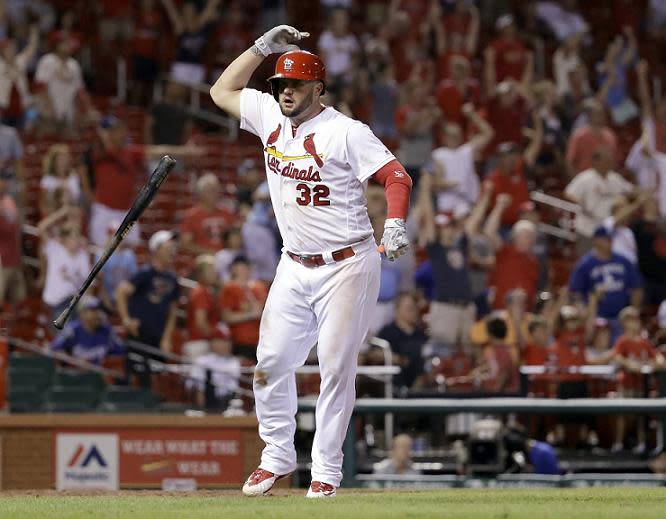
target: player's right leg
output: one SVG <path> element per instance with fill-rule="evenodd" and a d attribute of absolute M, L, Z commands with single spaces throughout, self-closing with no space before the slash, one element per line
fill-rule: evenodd
<path fill-rule="evenodd" d="M 296 453 L 293 441 L 296 427 L 297 396 L 295 374 L 295 369 L 304 364 L 309 352 L 316 341 L 316 320 L 308 302 L 310 296 L 307 285 L 307 273 L 302 266 L 283 254 L 262 316 L 254 380 L 253 384 L 257 417 L 259 421 L 259 435 L 266 445 L 262 453 L 259 467 L 248 479 L 243 488 L 243 493 L 250 496 L 267 494 L 279 477 L 293 472 L 296 467 Z"/>

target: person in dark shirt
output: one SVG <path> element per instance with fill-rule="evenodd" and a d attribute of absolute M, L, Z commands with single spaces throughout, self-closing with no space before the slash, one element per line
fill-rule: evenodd
<path fill-rule="evenodd" d="M 394 363 L 401 366 L 402 370 L 394 379 L 399 392 L 411 388 L 419 376 L 423 374 L 423 367 L 422 348 L 428 339 L 425 333 L 419 327 L 419 314 L 416 300 L 412 293 L 403 292 L 396 297 L 396 312 L 394 322 L 386 326 L 379 332 L 378 337 L 389 342 L 394 356 Z"/>
<path fill-rule="evenodd" d="M 177 306 L 179 291 L 177 276 L 172 270 L 175 259 L 176 247 L 173 232 L 162 230 L 152 235 L 148 243 L 151 256 L 151 263 L 143 266 L 130 280 L 122 281 L 116 290 L 117 309 L 129 337 L 141 343 L 170 352 L 172 348 L 171 338 L 175 327 Z M 150 387 L 150 374 L 147 357 L 143 362 L 129 366 L 134 371 L 139 374 L 143 387 Z M 130 345 L 129 351 L 134 350 Z"/>
<path fill-rule="evenodd" d="M 125 349 L 123 344 L 114 332 L 112 327 L 104 317 L 102 310 L 102 304 L 100 300 L 91 296 L 84 296 L 78 304 L 78 318 L 70 322 L 56 337 L 50 346 L 52 350 L 62 352 L 93 364 L 101 365 L 108 355 L 124 355 Z"/>
<path fill-rule="evenodd" d="M 198 3 L 192 0 L 187 0 L 179 10 L 172 0 L 161 0 L 166 11 L 177 40 L 176 60 L 171 67 L 171 77 L 181 82 L 202 83 L 205 79 L 205 66 L 203 62 L 205 47 L 208 42 L 212 26 L 211 22 L 217 17 L 217 9 L 221 0 L 208 0 L 202 10 L 198 10 Z"/>
<path fill-rule="evenodd" d="M 164 96 L 161 100 L 153 105 L 146 120 L 146 128 L 151 144 L 164 145 L 180 145 L 184 143 L 184 138 L 187 133 L 190 115 L 187 109 L 183 106 L 187 100 L 187 88 L 179 83 L 172 82 L 168 82 L 165 89 Z"/>
<path fill-rule="evenodd" d="M 468 216 L 463 213 L 454 214 L 446 212 L 434 216 L 430 175 L 424 173 L 418 204 L 419 216 L 421 220 L 420 244 L 426 248 L 431 265 L 434 284 L 429 316 L 430 335 L 434 341 L 451 346 L 461 343 L 465 345 L 469 343 L 469 331 L 474 322 L 476 312 L 470 280 L 469 263 L 469 241 L 477 232 L 490 202 L 491 190 L 486 188 L 482 197 Z"/>
<path fill-rule="evenodd" d="M 635 237 L 638 255 L 638 263 L 639 269 L 644 279 L 644 302 L 648 305 L 659 305 L 661 301 L 666 300 L 666 223 L 660 218 L 658 202 L 655 198 L 649 197 L 643 207 L 643 217 L 637 220 L 630 226 Z"/>

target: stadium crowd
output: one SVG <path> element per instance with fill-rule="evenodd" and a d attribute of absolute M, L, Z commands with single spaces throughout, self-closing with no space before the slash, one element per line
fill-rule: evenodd
<path fill-rule="evenodd" d="M 242 365 L 254 363 L 261 311 L 279 258 L 281 244 L 257 152 L 241 158 L 232 181 L 218 169 L 199 166 L 210 151 L 199 138 L 212 130 L 188 106 L 191 83 L 209 83 L 266 28 L 284 21 L 314 34 L 302 47 L 320 54 L 327 66 L 326 103 L 368 124 L 407 168 L 415 184 L 409 224 L 413 246 L 409 255 L 393 263 L 383 258 L 380 296 L 369 334 L 387 340 L 402 371 L 396 379 L 396 395 L 450 393 L 517 394 L 520 366 L 544 366 L 543 372 L 530 378 L 529 393 L 541 396 L 649 395 L 638 373 L 645 367 L 663 367 L 666 324 L 666 103 L 658 89 L 665 70 L 660 62 L 666 43 L 666 9 L 660 1 L 621 1 L 324 0 L 304 3 L 273 0 L 142 1 L 0 0 L 0 300 L 10 336 L 17 328 L 19 308 L 35 298 L 49 319 L 59 314 L 87 274 L 96 251 L 111 237 L 159 155 L 175 154 L 196 177 L 189 185 L 190 207 L 158 229 L 135 227 L 104 269 L 95 289 L 97 297 L 84 300 L 78 318 L 60 333 L 42 323 L 50 347 L 101 364 L 105 357 L 135 351 L 135 342 L 184 356 L 200 366 L 220 365 L 223 401 L 237 388 Z M 127 66 L 129 104 L 142 112 L 142 127 L 133 130 L 109 98 L 114 93 L 118 57 Z M 25 159 L 27 144 L 49 142 L 39 177 L 39 198 L 29 198 Z M 619 375 L 594 386 L 570 367 L 612 363 L 619 367 Z M 369 185 L 368 211 L 379 241 L 385 215 L 383 188 Z M 138 384 L 152 385 L 148 357 L 128 365 Z M 367 346 L 359 361 L 366 364 L 383 364 L 382 348 Z M 27 243 L 38 242 L 38 266 L 26 263 Z M 269 67 L 254 76 L 252 86 L 263 89 Z M 622 449 L 623 427 L 619 427 L 615 447 Z M 370 383 L 359 387 L 360 394 L 376 391 Z"/>

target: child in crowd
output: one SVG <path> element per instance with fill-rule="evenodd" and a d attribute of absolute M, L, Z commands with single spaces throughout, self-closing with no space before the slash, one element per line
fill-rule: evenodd
<path fill-rule="evenodd" d="M 664 367 L 665 361 L 664 356 L 659 353 L 645 335 L 639 309 L 629 305 L 620 312 L 619 317 L 624 333 L 618 338 L 613 347 L 612 356 L 613 361 L 620 367 L 618 391 L 620 397 L 645 397 L 644 381 L 641 375 L 644 368 Z M 612 450 L 617 452 L 623 450 L 625 437 L 626 422 L 624 416 L 618 416 L 615 441 Z M 637 444 L 634 451 L 638 453 L 645 452 L 646 442 L 645 419 L 641 417 L 638 422 L 637 433 Z"/>

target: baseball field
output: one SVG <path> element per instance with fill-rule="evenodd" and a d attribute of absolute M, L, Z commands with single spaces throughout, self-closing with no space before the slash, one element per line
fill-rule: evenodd
<path fill-rule="evenodd" d="M 161 519 L 214 518 L 281 518 L 298 519 L 373 518 L 522 519 L 589 519 L 666 518 L 666 488 L 618 488 L 555 489 L 504 489 L 500 490 L 476 489 L 426 491 L 341 491 L 335 500 L 313 501 L 303 498 L 304 491 L 278 491 L 271 497 L 248 499 L 230 491 L 220 492 L 206 491 L 184 494 L 153 492 L 122 492 L 107 494 L 57 494 L 53 492 L 19 492 L 0 494 L 0 519 L 101 518 Z"/>

